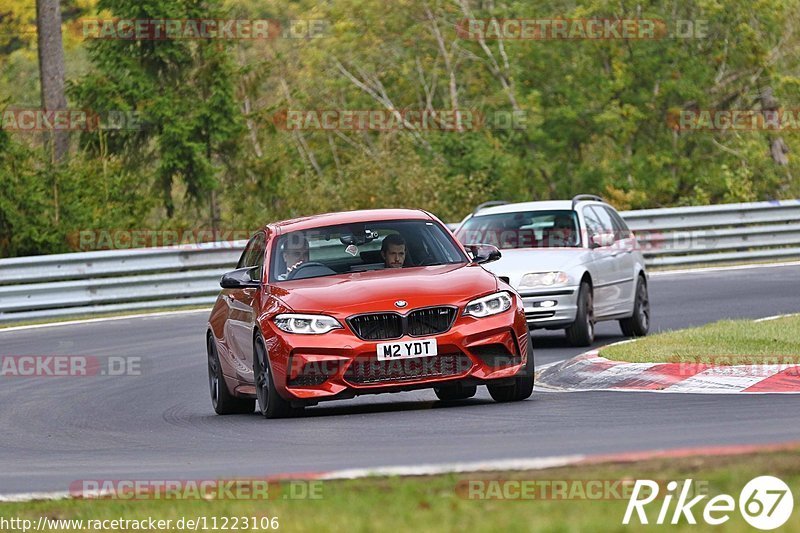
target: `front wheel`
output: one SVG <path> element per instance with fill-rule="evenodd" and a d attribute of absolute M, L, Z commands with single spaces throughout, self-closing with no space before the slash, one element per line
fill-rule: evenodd
<path fill-rule="evenodd" d="M 215 341 L 209 333 L 207 341 L 208 376 L 211 398 L 213 407 L 216 413 L 220 415 L 253 413 L 255 405 L 255 400 L 247 398 L 240 398 L 232 395 L 228 389 L 222 372 Z"/>
<path fill-rule="evenodd" d="M 574 323 L 566 329 L 566 335 L 571 345 L 581 347 L 589 346 L 593 343 L 594 337 L 594 322 L 593 299 L 592 289 L 588 283 L 584 281 L 580 286 L 578 297 L 576 318 Z"/>
<path fill-rule="evenodd" d="M 522 373 L 515 378 L 513 384 L 509 385 L 487 385 L 488 392 L 493 399 L 498 402 L 504 402 L 521 401 L 530 397 L 533 391 L 534 383 L 534 356 L 533 352 L 532 339 L 528 338 L 527 362 Z"/>
<path fill-rule="evenodd" d="M 631 317 L 623 319 L 619 321 L 620 327 L 625 336 L 634 337 L 646 336 L 649 330 L 650 316 L 649 296 L 646 283 L 642 277 L 640 276 L 637 282 L 633 313 Z"/>
<path fill-rule="evenodd" d="M 293 408 L 290 402 L 279 395 L 276 389 L 270 368 L 266 347 L 260 332 L 256 337 L 254 343 L 254 359 L 253 364 L 254 378 L 259 411 L 265 418 L 284 418 L 299 415 L 303 412 L 303 407 Z"/>

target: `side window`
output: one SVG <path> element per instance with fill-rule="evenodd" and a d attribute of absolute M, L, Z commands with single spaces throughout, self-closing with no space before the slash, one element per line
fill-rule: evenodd
<path fill-rule="evenodd" d="M 600 233 L 604 231 L 600 220 L 595 212 L 591 209 L 592 208 L 588 206 L 583 209 L 583 213 L 586 225 L 589 239 L 593 235 Z"/>
<path fill-rule="evenodd" d="M 252 254 L 252 249 L 256 239 L 255 235 L 246 245 L 238 262 L 236 268 L 244 268 L 247 264 L 247 260 L 248 256 Z"/>
<path fill-rule="evenodd" d="M 616 235 L 613 222 L 611 217 L 608 211 L 602 206 L 591 206 L 587 209 L 589 209 L 596 214 L 596 218 L 599 223 L 601 228 L 599 232 L 605 233 L 612 234 Z"/>
<path fill-rule="evenodd" d="M 237 265 L 237 268 L 253 267 L 256 266 L 263 267 L 265 247 L 265 235 L 262 233 L 258 233 L 249 241 Z"/>
<path fill-rule="evenodd" d="M 611 217 L 615 233 L 616 239 L 617 240 L 627 239 L 630 238 L 631 233 L 624 221 L 616 211 L 607 207 L 603 208 L 608 212 L 610 217 Z"/>

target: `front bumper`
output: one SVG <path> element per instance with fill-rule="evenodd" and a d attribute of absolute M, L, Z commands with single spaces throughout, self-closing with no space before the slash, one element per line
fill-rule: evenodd
<path fill-rule="evenodd" d="M 534 328 L 560 329 L 574 323 L 577 311 L 578 287 L 562 287 L 553 289 L 520 291 L 524 305 L 527 327 Z"/>
<path fill-rule="evenodd" d="M 279 393 L 287 399 L 309 402 L 348 397 L 364 394 L 431 387 L 447 382 L 464 381 L 477 383 L 511 378 L 521 371 L 527 361 L 529 335 L 522 308 L 516 307 L 498 315 L 479 319 L 459 315 L 448 332 L 424 337 L 436 340 L 439 355 L 431 357 L 377 361 L 377 344 L 384 342 L 410 341 L 416 338 L 405 336 L 395 341 L 364 341 L 354 335 L 348 326 L 323 335 L 305 335 L 287 334 L 279 330 L 270 322 L 263 326 L 272 328 L 272 335 L 265 336 L 273 373 L 273 380 Z"/>

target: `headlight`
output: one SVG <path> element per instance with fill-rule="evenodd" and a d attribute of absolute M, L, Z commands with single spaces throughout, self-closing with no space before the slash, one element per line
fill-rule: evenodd
<path fill-rule="evenodd" d="M 508 292 L 503 291 L 474 300 L 468 303 L 465 308 L 464 314 L 478 318 L 494 315 L 506 311 L 512 306 L 513 298 Z"/>
<path fill-rule="evenodd" d="M 322 315 L 290 314 L 280 314 L 275 317 L 274 321 L 278 328 L 288 333 L 305 334 L 323 334 L 333 330 L 342 328 L 341 324 L 335 319 L 329 316 Z"/>
<path fill-rule="evenodd" d="M 555 271 L 557 272 L 527 273 L 521 279 L 519 287 L 522 288 L 544 287 L 559 286 L 564 285 L 568 283 L 569 279 L 568 275 L 564 272 Z"/>

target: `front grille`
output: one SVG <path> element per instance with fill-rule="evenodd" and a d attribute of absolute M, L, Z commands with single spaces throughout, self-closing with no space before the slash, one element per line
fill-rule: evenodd
<path fill-rule="evenodd" d="M 318 386 L 325 382 L 329 376 L 324 375 L 302 374 L 294 378 L 288 380 L 288 386 L 292 387 L 313 386 Z"/>
<path fill-rule="evenodd" d="M 366 340 L 372 340 L 395 339 L 400 338 L 403 334 L 403 321 L 401 316 L 395 313 L 382 313 L 378 314 L 359 315 L 349 319 L 349 323 L 355 334 L 360 338 Z"/>
<path fill-rule="evenodd" d="M 472 365 L 471 360 L 464 354 L 460 352 L 456 354 L 445 354 L 429 357 L 401 359 L 382 361 L 375 359 L 358 358 L 353 361 L 344 374 L 344 378 L 349 382 L 355 384 L 369 384 L 410 381 L 433 377 L 455 376 L 468 371 Z"/>
<path fill-rule="evenodd" d="M 413 311 L 408 315 L 406 333 L 411 336 L 423 336 L 441 333 L 447 331 L 451 326 L 456 314 L 456 309 L 452 307 L 434 307 Z"/>
<path fill-rule="evenodd" d="M 318 386 L 337 373 L 341 367 L 339 361 L 324 360 L 322 361 L 311 361 L 307 362 L 296 376 L 287 380 L 287 385 L 291 387 Z M 292 368 L 291 362 L 294 359 L 290 359 L 290 363 L 289 368 Z"/>
<path fill-rule="evenodd" d="M 384 340 L 397 339 L 406 334 L 412 336 L 417 337 L 442 333 L 450 329 L 456 317 L 457 307 L 441 306 L 414 310 L 405 316 L 392 312 L 357 315 L 348 319 L 349 324 L 356 335 L 363 340 Z"/>

